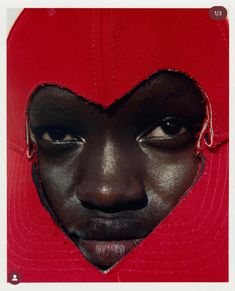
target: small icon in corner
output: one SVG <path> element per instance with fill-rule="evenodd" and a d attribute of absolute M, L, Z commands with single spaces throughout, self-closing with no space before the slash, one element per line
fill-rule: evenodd
<path fill-rule="evenodd" d="M 226 19 L 227 15 L 227 11 L 225 7 L 221 6 L 214 6 L 210 8 L 209 13 L 210 18 L 214 20 L 222 20 Z"/>
<path fill-rule="evenodd" d="M 20 275 L 18 273 L 14 272 L 10 273 L 8 277 L 8 280 L 11 284 L 15 285 L 20 283 Z"/>

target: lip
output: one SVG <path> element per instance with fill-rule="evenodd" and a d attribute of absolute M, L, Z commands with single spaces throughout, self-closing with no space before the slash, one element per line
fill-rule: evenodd
<path fill-rule="evenodd" d="M 125 255 L 132 250 L 135 246 L 139 244 L 143 239 L 122 240 L 116 241 L 106 241 L 90 240 L 86 240 L 78 239 L 77 243 L 80 249 L 86 258 L 91 262 L 102 270 L 106 270 L 112 266 L 116 263 Z"/>
<path fill-rule="evenodd" d="M 83 240 L 106 241 L 114 241 L 131 240 L 140 239 L 147 236 L 152 230 L 145 226 L 140 219 L 126 218 L 113 218 L 95 217 L 97 218 L 92 218 L 80 220 L 78 225 L 76 225 L 76 229 L 71 229 L 69 235 L 76 239 L 78 238 Z"/>
<path fill-rule="evenodd" d="M 76 225 L 76 229 L 70 229 L 70 236 L 86 258 L 93 264 L 102 270 L 106 270 L 111 267 L 143 240 L 151 231 L 151 229 L 142 223 L 141 219 L 137 218 L 119 217 L 91 217 L 93 218 L 80 219 L 78 224 Z"/>

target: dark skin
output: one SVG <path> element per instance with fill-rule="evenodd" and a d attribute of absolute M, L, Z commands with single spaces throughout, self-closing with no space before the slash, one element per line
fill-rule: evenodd
<path fill-rule="evenodd" d="M 110 268 L 143 239 L 169 214 L 196 179 L 201 162 L 195 153 L 195 141 L 205 116 L 204 100 L 201 92 L 192 80 L 180 73 L 163 70 L 136 88 L 129 94 L 106 109 L 86 101 L 68 90 L 49 85 L 42 87 L 32 96 L 28 110 L 31 142 L 37 146 L 38 162 L 35 181 L 38 189 L 42 194 L 44 203 L 55 220 L 63 230 L 75 243 L 90 262 L 102 270 Z M 40 177 L 41 185 L 37 185 Z"/>

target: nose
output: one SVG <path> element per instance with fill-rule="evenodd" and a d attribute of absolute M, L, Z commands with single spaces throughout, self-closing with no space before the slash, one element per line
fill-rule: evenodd
<path fill-rule="evenodd" d="M 77 195 L 83 206 L 87 208 L 101 210 L 107 212 L 116 212 L 126 210 L 140 209 L 146 206 L 147 202 L 147 197 L 140 173 L 141 171 L 140 161 L 136 155 L 137 153 L 124 144 L 119 144 L 108 139 L 99 147 L 89 146 L 82 153 L 83 156 L 79 163 L 80 165 L 80 177 L 77 188 Z"/>

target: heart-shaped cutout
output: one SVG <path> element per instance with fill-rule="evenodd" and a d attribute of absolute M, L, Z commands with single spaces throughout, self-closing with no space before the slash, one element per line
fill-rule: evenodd
<path fill-rule="evenodd" d="M 77 95 L 68 89 L 52 85 L 44 85 L 38 88 L 31 97 L 28 108 L 29 149 L 34 151 L 33 168 L 33 178 L 42 202 L 56 223 L 77 246 L 88 260 L 101 270 L 109 269 L 143 240 L 174 208 L 181 198 L 195 181 L 200 165 L 200 159 L 195 153 L 195 142 L 205 117 L 205 106 L 203 93 L 193 80 L 180 72 L 166 71 L 159 71 L 109 107 L 105 108 Z"/>

